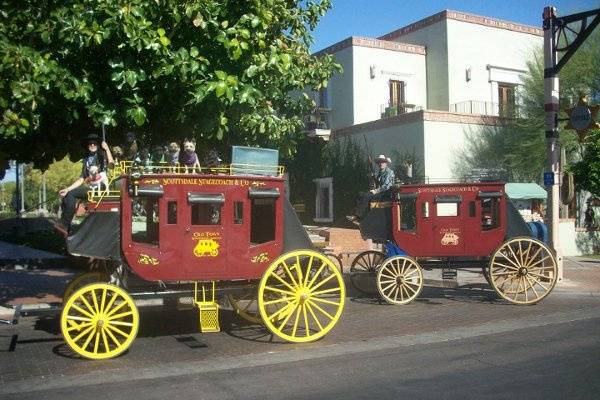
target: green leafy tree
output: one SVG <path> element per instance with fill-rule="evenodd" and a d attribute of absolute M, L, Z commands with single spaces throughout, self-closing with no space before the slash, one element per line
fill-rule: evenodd
<path fill-rule="evenodd" d="M 589 138 L 582 155 L 582 159 L 572 165 L 572 170 L 575 176 L 575 180 L 578 188 L 588 191 L 594 196 L 600 197 L 600 131 L 595 131 L 594 133 L 588 136 Z"/>
<path fill-rule="evenodd" d="M 314 57 L 310 55 L 311 34 L 320 18 L 330 8 L 331 0 L 297 2 L 286 0 L 155 0 L 108 1 L 78 0 L 70 1 L 0 0 L 0 149 L 10 149 L 10 157 L 25 161 L 34 161 L 41 167 L 78 149 L 80 137 L 99 128 L 104 123 L 109 126 L 109 139 L 116 143 L 124 132 L 133 129 L 143 132 L 147 142 L 159 143 L 193 136 L 203 145 L 224 149 L 231 144 L 254 144 L 279 147 L 285 155 L 293 150 L 303 125 L 303 117 L 314 104 L 307 96 L 289 96 L 291 92 L 301 93 L 305 88 L 318 89 L 324 86 L 338 66 L 329 55 Z"/>
<path fill-rule="evenodd" d="M 544 98 L 543 56 L 541 49 L 532 55 L 531 60 L 527 63 L 528 71 L 523 80 L 523 86 L 519 93 L 520 101 L 516 118 L 502 120 L 502 124 L 467 132 L 467 146 L 457 158 L 454 170 L 456 176 L 467 176 L 475 169 L 503 169 L 508 180 L 540 182 L 546 163 L 546 152 Z M 600 31 L 596 29 L 566 65 L 560 73 L 560 89 L 561 109 L 565 109 L 576 103 L 582 93 L 597 97 L 600 91 Z M 567 150 L 568 160 L 579 160 L 586 146 L 578 143 L 577 136 L 573 131 L 560 129 L 560 144 Z M 561 113 L 561 118 L 567 118 L 566 113 Z"/>

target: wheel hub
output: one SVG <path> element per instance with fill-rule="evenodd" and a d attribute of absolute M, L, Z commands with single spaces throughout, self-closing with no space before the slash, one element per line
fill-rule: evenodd
<path fill-rule="evenodd" d="M 521 267 L 519 270 L 519 274 L 522 276 L 524 276 L 528 274 L 528 269 L 525 267 Z"/>
<path fill-rule="evenodd" d="M 404 280 L 402 276 L 398 276 L 397 278 L 396 276 L 396 283 L 402 285 L 404 282 Z"/>

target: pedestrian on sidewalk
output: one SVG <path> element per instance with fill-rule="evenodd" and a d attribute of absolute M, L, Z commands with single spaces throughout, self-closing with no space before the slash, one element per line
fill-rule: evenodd
<path fill-rule="evenodd" d="M 99 136 L 95 134 L 89 134 L 84 140 L 87 152 L 83 159 L 82 171 L 79 178 L 69 186 L 60 190 L 58 193 L 62 197 L 61 208 L 61 220 L 55 224 L 55 228 L 66 237 L 70 230 L 72 220 L 75 214 L 77 199 L 86 200 L 89 188 L 90 172 L 90 168 L 93 166 L 97 167 L 97 171 L 106 173 L 108 165 L 114 162 L 109 146 L 105 141 L 101 141 Z M 103 151 L 98 150 L 100 145 Z"/>

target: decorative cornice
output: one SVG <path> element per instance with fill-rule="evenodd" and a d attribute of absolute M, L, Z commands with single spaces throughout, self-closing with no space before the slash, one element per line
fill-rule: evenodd
<path fill-rule="evenodd" d="M 325 54 L 334 54 L 348 47 L 354 46 L 359 47 L 373 48 L 386 50 L 400 52 L 424 55 L 426 54 L 426 49 L 424 46 L 394 42 L 370 38 L 352 36 L 321 50 L 313 55 L 318 56 Z"/>
<path fill-rule="evenodd" d="M 444 10 L 440 12 L 411 24 L 379 37 L 380 40 L 394 40 L 404 35 L 427 27 L 445 19 L 451 19 L 463 22 L 471 23 L 499 29 L 503 29 L 521 33 L 529 34 L 539 36 L 543 36 L 543 30 L 536 27 L 499 19 L 476 15 L 452 10 Z"/>
<path fill-rule="evenodd" d="M 478 125 L 498 126 L 503 124 L 507 119 L 495 116 L 474 115 L 433 110 L 420 110 L 395 116 L 367 122 L 346 127 L 332 130 L 331 138 L 335 139 L 346 136 L 380 130 L 395 126 L 399 126 L 421 121 L 440 122 L 447 122 Z"/>

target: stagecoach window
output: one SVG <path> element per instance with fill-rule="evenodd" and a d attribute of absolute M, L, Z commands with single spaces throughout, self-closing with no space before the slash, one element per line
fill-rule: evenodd
<path fill-rule="evenodd" d="M 276 199 L 272 198 L 253 198 L 251 201 L 251 226 L 250 243 L 255 244 L 266 243 L 275 239 L 275 226 L 276 222 L 275 207 L 275 203 Z"/>
<path fill-rule="evenodd" d="M 170 224 L 177 224 L 177 202 L 175 201 L 169 201 L 167 204 L 167 214 L 168 212 L 167 219 L 167 223 Z"/>
<path fill-rule="evenodd" d="M 469 216 L 471 217 L 475 217 L 476 215 L 476 208 L 475 201 L 470 201 L 469 204 Z"/>
<path fill-rule="evenodd" d="M 399 217 L 398 226 L 401 231 L 410 232 L 416 232 L 416 198 L 401 198 L 399 201 Z"/>
<path fill-rule="evenodd" d="M 445 202 L 441 203 L 436 203 L 436 215 L 439 217 L 445 217 L 458 216 L 459 214 L 459 204 L 461 203 L 453 202 Z"/>
<path fill-rule="evenodd" d="M 499 208 L 500 200 L 497 196 L 492 198 L 485 198 L 481 199 L 482 226 L 482 230 L 490 230 L 499 227 L 500 211 L 500 206 Z"/>
<path fill-rule="evenodd" d="M 243 207 L 244 203 L 242 202 L 234 202 L 234 224 L 242 224 L 243 222 Z"/>
<path fill-rule="evenodd" d="M 133 242 L 150 244 L 154 245 L 158 245 L 159 237 L 159 216 L 158 197 L 138 197 L 132 199 L 132 213 L 131 224 L 132 240 Z"/>
<path fill-rule="evenodd" d="M 191 205 L 191 225 L 221 225 L 221 203 L 196 203 Z"/>

